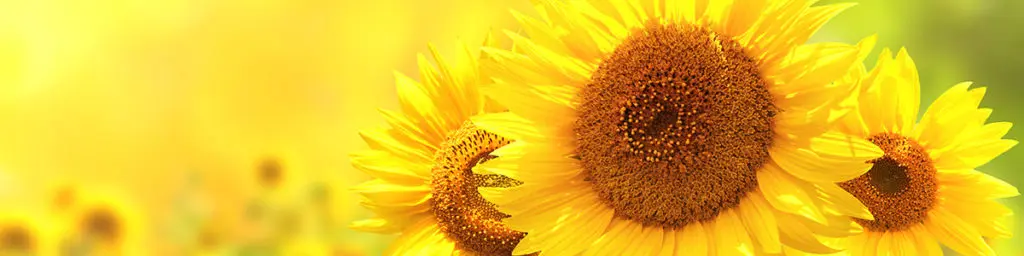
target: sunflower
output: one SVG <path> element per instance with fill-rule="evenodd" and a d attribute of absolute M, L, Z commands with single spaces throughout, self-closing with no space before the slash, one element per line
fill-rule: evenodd
<path fill-rule="evenodd" d="M 29 214 L 28 212 L 16 209 L 4 209 L 0 211 L 0 255 L 51 255 L 55 254 L 51 226 L 43 219 L 41 214 Z"/>
<path fill-rule="evenodd" d="M 471 116 L 502 110 L 483 97 L 478 88 L 488 76 L 480 74 L 477 55 L 466 48 L 458 64 L 448 66 L 431 46 L 439 70 L 434 70 L 422 55 L 419 59 L 421 83 L 401 75 L 397 76 L 397 87 L 402 113 L 381 110 L 391 128 L 362 131 L 361 135 L 371 149 L 353 154 L 350 159 L 355 167 L 377 178 L 354 187 L 366 200 L 361 204 L 375 213 L 378 217 L 353 223 L 352 227 L 358 230 L 383 233 L 402 233 L 386 251 L 387 255 L 508 255 L 524 234 L 507 228 L 500 220 L 509 216 L 498 211 L 477 192 L 478 187 L 507 187 L 517 185 L 518 181 L 497 175 L 476 175 L 470 171 L 475 165 L 491 160 L 490 152 L 509 143 L 509 140 L 481 130 L 468 122 Z M 485 45 L 493 45 L 495 41 L 490 36 Z"/>
<path fill-rule="evenodd" d="M 815 190 L 804 188 L 817 183 L 829 185 L 864 174 L 871 166 L 863 162 L 845 165 L 833 172 L 818 171 L 839 159 L 871 159 L 881 155 L 880 150 L 856 156 L 815 154 L 806 149 L 809 145 L 839 143 L 825 129 L 849 108 L 843 104 L 856 88 L 847 83 L 834 83 L 864 59 L 875 42 L 872 36 L 855 45 L 836 43 L 802 44 L 825 22 L 851 4 L 812 6 L 813 1 L 693 1 L 689 0 L 615 1 L 537 1 L 540 20 L 516 13 L 526 35 L 508 32 L 517 49 L 484 49 L 492 60 L 484 68 L 494 74 L 495 85 L 484 87 L 484 92 L 512 111 L 473 117 L 476 126 L 517 141 L 493 153 L 498 158 L 476 167 L 480 174 L 500 174 L 525 183 L 515 188 L 480 188 L 480 193 L 512 217 L 504 221 L 514 229 L 529 233 L 516 248 L 515 254 L 539 252 L 556 255 L 634 253 L 638 255 L 781 253 L 783 245 L 823 253 L 835 251 L 809 235 L 818 232 L 833 232 L 819 206 L 808 204 Z M 854 202 L 854 206 L 836 207 L 846 214 L 870 218 L 866 209 Z"/>
<path fill-rule="evenodd" d="M 841 119 L 837 127 L 850 136 L 851 145 L 879 148 L 885 155 L 868 161 L 872 166 L 866 174 L 838 184 L 870 209 L 874 219 L 851 218 L 855 225 L 864 230 L 862 234 L 837 240 L 837 245 L 849 248 L 852 255 L 866 255 L 895 253 L 901 255 L 941 255 L 940 243 L 963 255 L 995 255 L 983 238 L 1008 238 L 1011 234 L 1008 221 L 1012 211 L 993 200 L 1020 195 L 1015 187 L 999 179 L 975 170 L 1017 144 L 1014 140 L 1002 139 L 1013 124 L 1007 122 L 985 123 L 993 110 L 978 107 L 985 93 L 985 88 L 969 89 L 971 82 L 960 83 L 947 90 L 929 106 L 918 122 L 920 84 L 915 65 L 905 49 L 901 49 L 894 58 L 890 50 L 884 49 L 875 67 L 869 73 L 862 68 L 858 75 L 860 94 L 857 104 L 859 109 Z M 815 151 L 846 150 L 841 148 L 814 148 Z"/>
<path fill-rule="evenodd" d="M 62 238 L 60 248 L 64 253 L 92 255 L 138 255 L 143 252 L 141 248 L 143 225 L 140 213 L 122 197 L 115 194 L 98 190 L 84 191 L 75 191 L 76 197 L 66 212 L 60 213 L 61 223 L 59 236 Z"/>

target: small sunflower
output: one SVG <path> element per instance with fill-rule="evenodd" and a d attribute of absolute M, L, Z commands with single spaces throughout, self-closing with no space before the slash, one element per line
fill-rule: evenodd
<path fill-rule="evenodd" d="M 53 255 L 56 251 L 54 250 L 53 237 L 51 226 L 38 214 L 30 214 L 26 212 L 13 209 L 2 209 L 0 212 L 0 255 Z"/>
<path fill-rule="evenodd" d="M 476 189 L 482 187 L 507 187 L 517 185 L 518 181 L 497 175 L 476 175 L 470 169 L 493 158 L 489 153 L 511 141 L 477 128 L 468 122 L 471 116 L 499 111 L 498 107 L 483 97 L 477 87 L 487 79 L 479 73 L 477 57 L 467 49 L 461 56 L 461 63 L 449 67 L 432 48 L 439 70 L 434 70 L 422 55 L 419 59 L 421 83 L 398 74 L 397 86 L 402 113 L 381 110 L 391 128 L 370 130 L 360 133 L 371 150 L 353 154 L 351 159 L 354 166 L 376 178 L 353 188 L 367 198 L 362 204 L 379 217 L 352 223 L 356 230 L 384 233 L 402 233 L 387 251 L 387 255 L 509 255 L 524 233 L 508 229 L 500 220 L 508 217 L 482 198 Z"/>
<path fill-rule="evenodd" d="M 868 161 L 872 166 L 866 174 L 838 184 L 866 206 L 875 219 L 851 219 L 865 232 L 836 242 L 841 246 L 848 248 L 853 255 L 894 254 L 901 255 L 941 255 L 940 243 L 962 254 L 973 255 L 995 255 L 983 238 L 1007 238 L 1011 235 L 1008 221 L 1012 211 L 994 200 L 1020 195 L 1015 187 L 996 178 L 975 170 L 1016 145 L 1017 141 L 1002 138 L 1013 125 L 1007 122 L 985 123 L 993 110 L 978 107 L 985 93 L 985 88 L 969 89 L 971 82 L 960 83 L 947 90 L 928 109 L 917 122 L 920 86 L 916 67 L 904 48 L 893 57 L 890 50 L 884 49 L 875 67 L 869 73 L 860 69 L 858 110 L 840 120 L 838 127 L 851 137 L 852 144 L 862 147 L 878 147 L 885 155 Z M 848 150 L 843 148 L 814 148 L 818 151 Z"/>
<path fill-rule="evenodd" d="M 473 118 L 476 126 L 517 141 L 493 153 L 499 157 L 476 168 L 483 174 L 500 174 L 526 183 L 515 188 L 480 188 L 482 194 L 511 217 L 505 222 L 515 229 L 529 233 L 516 248 L 516 254 L 538 252 L 556 255 L 633 253 L 637 255 L 782 253 L 783 245 L 824 253 L 834 251 L 809 234 L 828 231 L 826 216 L 811 201 L 810 183 L 831 184 L 861 175 L 871 166 L 867 163 L 849 164 L 834 172 L 818 171 L 843 156 L 817 155 L 806 149 L 811 143 L 835 143 L 825 130 L 847 108 L 840 104 L 855 91 L 851 84 L 835 83 L 867 55 L 874 42 L 873 36 L 856 45 L 836 43 L 803 44 L 820 26 L 851 4 L 811 6 L 814 1 L 789 0 L 721 1 L 661 0 L 571 1 L 537 0 L 540 20 L 515 13 L 527 35 L 508 32 L 516 50 L 484 49 L 493 60 L 484 69 L 495 74 L 495 85 L 485 87 L 484 92 L 512 111 Z M 840 207 L 847 214 L 871 218 L 864 206 Z M 865 160 L 881 156 L 880 150 L 855 158 Z"/>
<path fill-rule="evenodd" d="M 60 229 L 62 239 L 61 250 L 67 253 L 86 253 L 86 255 L 138 255 L 143 252 L 141 246 L 141 233 L 144 229 L 140 213 L 123 198 L 111 193 L 102 193 L 98 191 L 77 191 L 75 200 L 66 213 L 61 213 L 63 220 Z"/>

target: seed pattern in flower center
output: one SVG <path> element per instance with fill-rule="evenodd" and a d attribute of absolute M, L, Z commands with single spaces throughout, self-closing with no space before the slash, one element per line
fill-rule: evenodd
<path fill-rule="evenodd" d="M 477 189 L 481 187 L 514 187 L 523 183 L 504 176 L 492 174 L 483 175 L 472 172 L 472 167 L 495 158 L 489 153 L 511 142 L 509 140 L 480 129 L 468 122 L 458 130 L 449 135 L 446 141 L 442 143 L 441 148 L 435 155 L 435 166 L 432 171 L 433 210 L 438 220 L 441 230 L 452 240 L 456 242 L 456 248 L 482 255 L 511 255 L 512 251 L 525 234 L 508 228 L 500 221 L 510 216 L 497 210 L 495 205 L 485 200 L 479 193 Z"/>
<path fill-rule="evenodd" d="M 902 135 L 891 133 L 880 133 L 867 139 L 881 148 L 884 153 L 883 157 L 869 161 L 873 166 L 868 172 L 852 180 L 838 184 L 860 200 L 871 212 L 876 220 L 854 219 L 869 231 L 881 232 L 900 231 L 921 223 L 926 219 L 928 211 L 932 208 L 936 200 L 937 186 L 936 170 L 930 157 L 924 148 L 915 141 Z"/>
<path fill-rule="evenodd" d="M 604 203 L 614 209 L 617 216 L 639 222 L 645 225 L 677 229 L 693 223 L 713 220 L 720 212 L 737 206 L 742 198 L 757 187 L 756 173 L 768 160 L 768 150 L 773 140 L 774 116 L 780 111 L 767 88 L 768 82 L 761 77 L 758 61 L 747 54 L 745 48 L 731 39 L 704 28 L 687 25 L 665 25 L 650 22 L 645 28 L 636 30 L 602 61 L 586 86 L 579 93 L 578 117 L 574 129 L 577 140 L 577 154 L 585 176 Z"/>

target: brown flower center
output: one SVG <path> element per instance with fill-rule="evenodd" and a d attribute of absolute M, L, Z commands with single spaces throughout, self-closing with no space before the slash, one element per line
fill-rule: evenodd
<path fill-rule="evenodd" d="M 105 208 L 95 208 L 85 213 L 80 224 L 84 235 L 104 242 L 117 243 L 122 238 L 123 228 L 121 223 L 116 214 L 109 209 Z"/>
<path fill-rule="evenodd" d="M 575 127 L 578 154 L 585 176 L 605 203 L 614 209 L 617 216 L 649 225 L 680 229 L 690 223 L 713 220 L 720 212 L 736 206 L 745 195 L 757 187 L 756 172 L 769 159 L 768 150 L 773 140 L 773 117 L 780 111 L 767 89 L 768 83 L 761 77 L 757 60 L 748 56 L 739 43 L 706 29 L 684 25 L 664 25 L 653 23 L 633 32 L 599 66 L 579 95 L 578 118 Z"/>
<path fill-rule="evenodd" d="M 283 168 L 281 164 L 275 159 L 271 158 L 266 158 L 259 162 L 257 169 L 257 175 L 259 183 L 264 186 L 268 188 L 272 188 L 278 186 L 283 179 Z"/>
<path fill-rule="evenodd" d="M 10 252 L 14 251 L 29 252 L 34 250 L 35 246 L 35 239 L 30 230 L 22 225 L 14 224 L 0 225 L 0 252 Z"/>
<path fill-rule="evenodd" d="M 901 135 L 892 133 L 883 133 L 867 138 L 872 142 L 880 147 L 884 153 L 883 157 L 869 161 L 873 166 L 868 172 L 852 180 L 838 184 L 860 200 L 871 212 L 876 220 L 854 219 L 869 231 L 884 232 L 905 230 L 915 224 L 923 223 L 928 212 L 935 203 L 937 190 L 936 170 L 930 157 L 923 147 L 915 141 Z"/>
<path fill-rule="evenodd" d="M 482 130 L 467 122 L 463 127 L 449 135 L 435 156 L 435 165 L 432 171 L 433 209 L 441 229 L 451 240 L 455 241 L 458 249 L 472 252 L 481 255 L 509 255 L 525 234 L 510 229 L 499 221 L 510 216 L 497 210 L 495 205 L 485 200 L 478 192 L 478 187 L 511 187 L 521 185 L 519 181 L 500 175 L 484 175 L 472 173 L 472 168 L 478 164 L 494 158 L 490 153 L 500 147 L 509 144 L 509 140 Z"/>

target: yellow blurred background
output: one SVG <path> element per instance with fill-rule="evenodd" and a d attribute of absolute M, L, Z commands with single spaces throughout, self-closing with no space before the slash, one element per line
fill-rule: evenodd
<path fill-rule="evenodd" d="M 61 209 L 64 203 L 85 209 L 94 201 L 109 202 L 134 217 L 119 224 L 131 226 L 120 243 L 137 255 L 340 255 L 379 255 L 392 237 L 352 232 L 344 226 L 354 219 L 368 216 L 347 188 L 368 178 L 348 165 L 348 153 L 365 147 L 356 131 L 383 124 L 375 109 L 397 107 L 393 71 L 416 76 L 416 54 L 425 52 L 430 41 L 446 56 L 453 56 L 460 38 L 472 45 L 481 42 L 489 29 L 516 29 L 508 8 L 531 12 L 528 0 L 498 1 L 444 0 L 426 1 L 229 0 L 223 1 L 189 0 L 146 1 L 142 0 L 0 0 L 0 213 L 10 212 L 41 219 L 53 240 L 76 232 L 75 211 Z M 1024 22 L 1024 18 L 1004 17 L 1003 23 L 986 22 L 991 18 L 1013 15 L 1004 8 L 1024 7 L 1009 0 L 988 2 L 981 8 L 967 0 L 901 1 L 870 0 L 840 16 L 813 40 L 853 41 L 876 32 L 881 37 L 880 46 L 895 47 L 907 45 L 922 71 L 924 105 L 957 80 L 974 80 L 992 88 L 983 105 L 994 107 L 993 120 L 1019 122 L 1022 91 L 1014 86 L 1014 72 L 998 73 L 988 65 L 1016 65 L 1022 61 L 1016 42 L 1000 37 Z M 1013 150 L 983 169 L 1020 187 L 1023 175 L 1013 172 L 1013 164 L 1024 164 L 1021 150 Z M 1001 252 L 1022 252 L 1010 243 L 1000 243 Z M 1010 55 L 991 54 L 975 60 L 979 53 L 997 53 L 1000 48 Z M 1023 203 L 1019 198 L 1009 202 L 1019 209 Z M 978 25 L 990 35 L 968 29 Z M 1017 139 L 1018 128 L 1009 135 Z"/>

